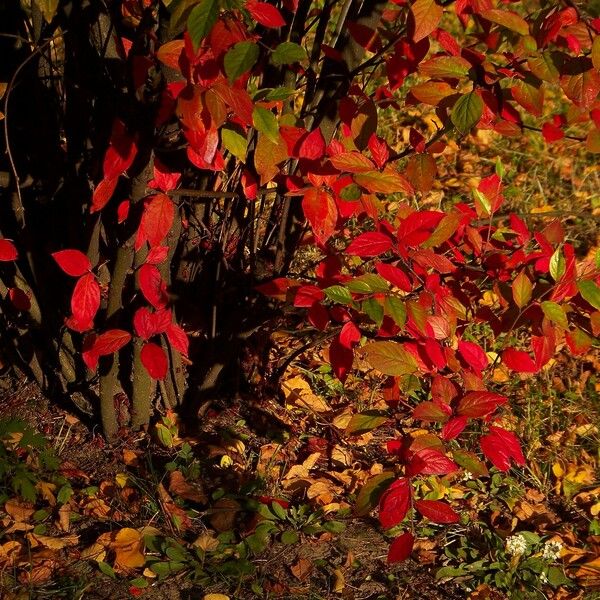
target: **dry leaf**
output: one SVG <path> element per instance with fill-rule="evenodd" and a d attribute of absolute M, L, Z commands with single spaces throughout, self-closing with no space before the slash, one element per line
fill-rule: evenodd
<path fill-rule="evenodd" d="M 143 566 L 146 560 L 143 554 L 143 539 L 139 531 L 131 528 L 124 528 L 115 533 L 111 546 L 115 553 L 115 562 L 114 566 L 116 570 L 131 569 Z"/>
<path fill-rule="evenodd" d="M 298 580 L 303 581 L 309 576 L 312 571 L 313 567 L 313 563 L 309 560 L 304 558 L 300 558 L 297 563 L 290 567 L 292 573 Z"/>
<path fill-rule="evenodd" d="M 327 403 L 320 397 L 313 393 L 309 383 L 298 375 L 282 382 L 282 389 L 285 398 L 286 404 L 299 407 L 319 413 L 329 412 L 331 410 Z"/>
<path fill-rule="evenodd" d="M 6 512 L 17 522 L 28 522 L 32 515 L 34 514 L 35 510 L 29 503 L 20 502 L 15 499 L 11 499 L 6 502 L 4 508 Z"/>
<path fill-rule="evenodd" d="M 53 550 L 59 550 L 69 546 L 77 545 L 79 541 L 79 535 L 70 535 L 59 537 L 55 537 L 35 534 L 29 532 L 26 536 L 29 541 L 32 548 L 35 548 L 40 545 Z"/>
<path fill-rule="evenodd" d="M 212 527 L 219 532 L 223 532 L 231 530 L 235 523 L 236 516 L 241 507 L 238 502 L 229 498 L 220 498 L 210 510 L 210 522 Z"/>
<path fill-rule="evenodd" d="M 100 562 L 105 560 L 107 554 L 105 545 L 98 542 L 96 542 L 86 548 L 81 552 L 80 557 L 83 560 L 87 560 Z"/>
<path fill-rule="evenodd" d="M 186 481 L 183 475 L 180 471 L 174 471 L 170 473 L 169 487 L 169 491 L 173 494 L 187 500 L 194 502 L 205 504 L 208 500 L 206 496 L 198 484 L 191 484 Z"/>
<path fill-rule="evenodd" d="M 226 595 L 218 593 L 210 593 L 212 594 L 207 594 L 203 596 L 203 600 L 230 600 L 230 597 Z"/>
<path fill-rule="evenodd" d="M 203 533 L 194 541 L 192 545 L 197 547 L 201 549 L 205 552 L 209 552 L 215 550 L 219 546 L 219 542 L 214 536 L 209 533 Z"/>
<path fill-rule="evenodd" d="M 344 589 L 345 585 L 345 577 L 340 569 L 335 569 L 333 573 L 335 578 L 333 588 L 333 593 L 342 593 Z"/>

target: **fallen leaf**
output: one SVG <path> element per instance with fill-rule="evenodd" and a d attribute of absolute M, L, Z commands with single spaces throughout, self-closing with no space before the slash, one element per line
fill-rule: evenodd
<path fill-rule="evenodd" d="M 143 539 L 139 531 L 131 528 L 124 528 L 115 533 L 111 546 L 115 553 L 115 561 L 114 566 L 116 570 L 127 570 L 143 566 L 146 560 L 143 554 Z"/>
<path fill-rule="evenodd" d="M 210 522 L 212 527 L 219 532 L 224 532 L 233 529 L 237 513 L 240 509 L 240 504 L 235 500 L 228 498 L 220 498 L 210 510 Z"/>
<path fill-rule="evenodd" d="M 26 536 L 29 541 L 32 548 L 35 548 L 40 545 L 53 550 L 59 550 L 69 546 L 77 545 L 79 541 L 79 535 L 70 535 L 59 537 L 55 537 L 30 533 Z"/>
<path fill-rule="evenodd" d="M 194 502 L 205 504 L 209 501 L 198 483 L 194 485 L 187 482 L 180 471 L 176 470 L 171 472 L 169 482 L 169 491 L 173 494 L 187 500 Z"/>
<path fill-rule="evenodd" d="M 313 568 L 313 563 L 309 560 L 304 558 L 300 558 L 295 564 L 290 567 L 292 573 L 298 580 L 302 581 L 306 580 L 311 573 Z"/>
<path fill-rule="evenodd" d="M 309 383 L 299 375 L 297 375 L 282 382 L 282 388 L 285 398 L 286 404 L 306 409 L 319 413 L 329 412 L 331 409 L 324 399 L 314 393 L 311 388 Z"/>
<path fill-rule="evenodd" d="M 4 508 L 7 513 L 17 522 L 27 522 L 35 512 L 35 509 L 28 503 L 21 502 L 15 499 L 11 499 L 6 502 Z"/>

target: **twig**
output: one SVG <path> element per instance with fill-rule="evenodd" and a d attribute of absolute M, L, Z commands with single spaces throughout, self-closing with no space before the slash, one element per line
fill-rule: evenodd
<path fill-rule="evenodd" d="M 25 66 L 55 40 L 64 36 L 67 32 L 65 31 L 60 34 L 48 39 L 41 45 L 34 49 L 32 53 L 17 67 L 7 87 L 4 103 L 4 133 L 6 150 L 15 184 L 18 202 L 17 211 L 20 215 L 16 215 L 17 219 L 21 224 L 21 228 L 25 226 L 25 219 L 24 208 L 20 188 L 20 181 L 16 166 L 10 145 L 8 129 L 9 107 L 9 99 L 17 78 Z"/>

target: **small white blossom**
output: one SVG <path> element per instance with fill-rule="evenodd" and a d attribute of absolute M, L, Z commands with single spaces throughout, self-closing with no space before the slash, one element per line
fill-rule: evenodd
<path fill-rule="evenodd" d="M 540 575 L 540 579 L 541 583 L 545 584 L 548 583 L 548 579 L 547 574 L 542 572 Z"/>
<path fill-rule="evenodd" d="M 550 541 L 545 543 L 542 552 L 542 558 L 550 562 L 551 562 L 557 559 L 563 546 L 560 541 L 556 540 L 557 541 Z"/>
<path fill-rule="evenodd" d="M 526 551 L 528 546 L 525 537 L 519 534 L 507 538 L 506 543 L 506 550 L 509 555 L 514 556 L 519 556 L 523 555 Z"/>
<path fill-rule="evenodd" d="M 470 471 L 466 470 L 465 470 L 462 476 L 462 481 L 468 481 L 472 479 L 474 479 L 473 475 Z"/>

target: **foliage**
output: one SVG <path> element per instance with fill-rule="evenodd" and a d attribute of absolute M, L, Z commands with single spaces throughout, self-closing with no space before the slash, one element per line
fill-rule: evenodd
<path fill-rule="evenodd" d="M 508 5 L 489 2 L 416 0 L 385 7 L 375 3 L 246 2 L 203 0 L 196 2 L 92 2 L 78 15 L 60 1 L 54 11 L 15 9 L 14 19 L 21 38 L 29 20 L 40 23 L 27 40 L 31 50 L 18 65 L 38 64 L 30 89 L 44 88 L 52 102 L 57 131 L 45 132 L 51 167 L 67 163 L 55 173 L 39 172 L 32 149 L 21 149 L 16 167 L 10 143 L 25 114 L 12 126 L 14 76 L 6 90 L 4 111 L 14 203 L 0 241 L 2 319 L 16 360 L 43 384 L 66 392 L 85 389 L 99 395 L 105 434 L 114 439 L 120 426 L 147 427 L 155 398 L 171 409 L 183 400 L 187 359 L 208 360 L 199 388 L 210 390 L 231 349 L 247 334 L 251 288 L 304 310 L 310 327 L 332 334 L 328 349 L 333 372 L 342 383 L 359 360 L 386 377 L 386 398 L 409 404 L 414 420 L 427 425 L 427 434 L 388 441 L 391 469 L 362 495 L 361 513 L 378 507 L 381 526 L 398 534 L 390 546 L 389 563 L 406 559 L 413 549 L 415 520 L 457 524 L 461 512 L 444 500 L 421 496 L 423 480 L 464 470 L 486 476 L 484 458 L 501 472 L 527 463 L 507 412 L 509 400 L 489 377 L 499 363 L 516 374 L 540 373 L 564 344 L 573 355 L 585 354 L 600 330 L 600 262 L 579 260 L 558 219 L 534 232 L 517 215 L 503 216 L 505 164 L 483 174 L 470 199 L 434 205 L 427 199 L 446 148 L 478 130 L 515 138 L 534 126 L 549 144 L 576 130 L 589 152 L 597 152 L 600 124 L 599 19 L 584 6 L 524 2 Z M 402 113 L 414 106 L 431 111 L 436 133 L 411 126 L 401 147 L 390 144 L 378 121 L 385 111 Z M 323 256 L 307 280 L 289 271 L 302 242 L 316 244 Z M 345 432 L 355 436 L 385 423 L 385 415 L 364 412 L 354 416 Z M 79 97 L 82 81 L 94 99 L 76 120 L 70 96 Z M 76 36 L 74 22 L 83 16 L 86 28 L 98 24 L 101 34 Z M 121 391 L 131 406 L 131 420 L 117 412 Z M 489 328 L 488 338 L 475 340 L 469 331 L 482 323 Z M 42 189 L 58 228 L 48 228 L 49 209 L 39 206 Z M 191 349 L 184 323 L 204 342 Z M 61 56 L 59 65 L 44 57 L 46 47 Z M 56 69 L 59 76 L 43 81 L 43 69 Z M 55 294 L 57 278 L 69 294 Z M 20 184 L 31 174 L 31 190 Z M 549 105 L 550 92 L 561 99 Z M 165 442 L 172 433 L 164 423 Z"/>

